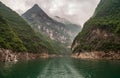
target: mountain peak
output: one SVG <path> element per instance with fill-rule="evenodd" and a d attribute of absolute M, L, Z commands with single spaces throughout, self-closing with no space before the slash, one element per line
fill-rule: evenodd
<path fill-rule="evenodd" d="M 34 4 L 32 8 L 31 8 L 21 16 L 25 17 L 23 16 L 32 17 L 30 16 L 34 17 L 38 17 L 42 19 L 44 18 L 42 17 L 45 17 L 49 19 L 51 18 L 43 11 L 45 10 L 42 10 L 41 6 L 40 8 L 38 4 Z"/>
<path fill-rule="evenodd" d="M 39 5 L 38 4 L 34 4 L 33 8 L 34 7 L 39 7 Z"/>
<path fill-rule="evenodd" d="M 38 9 L 40 10 L 41 9 L 38 4 L 33 4 L 35 5 L 31 8 Z"/>
<path fill-rule="evenodd" d="M 34 13 L 35 14 L 39 16 L 42 15 L 46 15 L 44 11 L 40 8 L 38 4 L 34 4 L 32 8 L 31 8 L 25 13 L 22 15 L 30 15 Z"/>

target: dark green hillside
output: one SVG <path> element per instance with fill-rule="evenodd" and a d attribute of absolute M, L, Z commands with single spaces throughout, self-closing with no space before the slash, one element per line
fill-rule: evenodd
<path fill-rule="evenodd" d="M 0 16 L 1 16 L 8 21 L 6 22 L 8 23 L 5 23 L 1 21 L 1 25 L 0 25 L 3 29 L 1 29 L 2 30 L 4 29 L 4 30 L 7 30 L 5 29 L 4 28 L 6 26 L 8 26 L 8 29 L 10 26 L 10 29 L 9 30 L 9 31 L 6 31 L 5 32 L 5 33 L 10 34 L 10 32 L 9 32 L 10 30 L 12 34 L 13 33 L 16 33 L 14 34 L 13 34 L 18 40 L 15 39 L 17 44 L 14 43 L 14 40 L 13 43 L 12 42 L 12 41 L 9 41 L 13 44 L 4 47 L 7 48 L 12 48 L 13 50 L 15 49 L 15 51 L 17 47 L 20 48 L 24 47 L 22 48 L 24 49 L 17 49 L 20 51 L 24 50 L 25 51 L 27 50 L 29 52 L 35 52 L 33 53 L 40 52 L 48 52 L 49 49 L 48 46 L 49 48 L 48 44 L 49 44 L 51 44 L 46 41 L 46 39 L 42 40 L 44 39 L 39 38 L 29 25 L 15 12 L 11 10 L 11 9 L 7 7 L 3 4 L 0 2 Z M 16 46 L 14 49 L 14 46 L 12 45 L 17 45 Z M 47 44 L 45 43 L 42 42 L 46 42 L 48 43 Z M 2 37 L 1 34 L 0 37 Z M 1 33 L 2 33 L 4 32 L 0 32 Z M 2 45 L 1 47 L 3 47 Z"/>
<path fill-rule="evenodd" d="M 11 28 L 7 23 L 7 21 L 0 16 L 0 48 L 10 49 L 14 51 L 26 51 L 26 49 L 23 44 L 23 43 L 18 37 L 15 33 L 16 32 L 13 32 Z"/>
<path fill-rule="evenodd" d="M 104 51 L 106 52 L 113 51 L 117 52 L 120 51 L 120 0 L 101 0 L 101 1 L 97 8 L 96 9 L 95 13 L 85 24 L 83 29 L 75 39 L 72 46 L 72 50 L 75 52 L 86 51 Z"/>
<path fill-rule="evenodd" d="M 96 10 L 94 16 L 95 14 L 95 17 L 108 16 L 117 15 L 115 14 L 120 14 L 120 1 L 118 0 L 101 0 L 101 1 Z M 117 17 L 116 16 L 116 18 L 117 18 Z"/>

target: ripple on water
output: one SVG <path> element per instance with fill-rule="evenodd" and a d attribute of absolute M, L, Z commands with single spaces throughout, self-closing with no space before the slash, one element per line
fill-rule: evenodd
<path fill-rule="evenodd" d="M 39 74 L 38 78 L 85 78 L 77 72 L 77 69 L 76 71 L 70 63 L 69 65 L 70 62 L 65 61 L 62 59 L 53 60 L 55 59 L 49 61 L 49 62 L 44 69 L 44 71 L 43 72 Z"/>

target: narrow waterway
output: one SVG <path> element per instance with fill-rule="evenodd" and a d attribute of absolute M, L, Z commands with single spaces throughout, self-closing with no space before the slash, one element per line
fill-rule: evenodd
<path fill-rule="evenodd" d="M 74 59 L 65 57 L 63 58 L 55 58 L 41 59 L 37 60 L 25 61 L 14 63 L 1 63 L 0 66 L 0 78 L 120 78 L 120 61 L 118 60 L 86 60 Z"/>

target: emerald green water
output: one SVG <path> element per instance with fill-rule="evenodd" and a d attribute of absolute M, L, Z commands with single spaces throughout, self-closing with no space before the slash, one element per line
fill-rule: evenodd
<path fill-rule="evenodd" d="M 50 58 L 48 59 L 41 59 L 37 60 L 25 61 L 14 63 L 1 63 L 0 66 L 0 78 L 120 78 L 120 61 L 118 60 L 84 60 L 68 58 Z"/>

